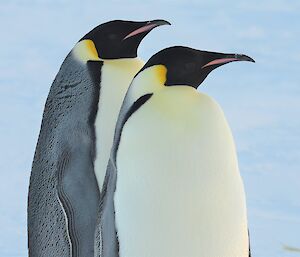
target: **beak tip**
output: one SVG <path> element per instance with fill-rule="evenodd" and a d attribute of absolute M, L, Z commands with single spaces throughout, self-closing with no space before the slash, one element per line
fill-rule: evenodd
<path fill-rule="evenodd" d="M 255 60 L 251 58 L 250 57 L 249 62 L 255 63 Z"/>
<path fill-rule="evenodd" d="M 143 26 L 133 31 L 124 37 L 123 40 L 125 40 L 129 38 L 138 34 L 143 33 L 145 32 L 146 34 L 150 32 L 153 29 L 160 26 L 165 25 L 171 25 L 171 23 L 165 20 L 159 19 L 150 21 L 146 22 L 142 22 L 144 23 Z"/>
<path fill-rule="evenodd" d="M 149 21 L 152 23 L 157 25 L 158 26 L 166 25 L 170 25 L 172 24 L 168 21 L 162 19 L 158 19 L 158 20 Z"/>
<path fill-rule="evenodd" d="M 250 62 L 255 63 L 255 60 L 252 58 L 246 55 L 242 55 L 241 58 L 242 61 L 246 61 Z"/>

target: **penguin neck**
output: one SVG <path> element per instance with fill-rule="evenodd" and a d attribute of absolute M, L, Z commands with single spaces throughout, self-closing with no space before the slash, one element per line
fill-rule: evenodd
<path fill-rule="evenodd" d="M 132 103 L 142 96 L 146 94 L 153 93 L 157 92 L 165 87 L 164 82 L 165 84 L 166 78 L 166 70 L 165 66 L 161 65 L 155 65 L 144 70 L 138 74 L 137 75 L 134 79 L 129 89 L 128 94 L 129 99 L 130 103 Z"/>
<path fill-rule="evenodd" d="M 130 58 L 112 59 L 101 59 L 104 63 L 104 65 L 110 65 L 114 67 L 115 69 L 120 68 L 125 71 L 132 70 L 136 71 L 135 72 L 133 76 L 135 76 L 137 72 L 143 67 L 144 63 L 139 57 L 134 57 L 136 58 Z M 138 70 L 137 69 L 138 66 Z"/>
<path fill-rule="evenodd" d="M 100 95 L 98 105 L 98 110 L 95 122 L 96 144 L 95 172 L 99 188 L 100 192 L 101 191 L 111 150 L 116 123 L 121 106 L 122 103 L 129 86 L 136 73 L 141 69 L 144 63 L 140 58 L 123 58 L 125 59 L 104 60 L 101 72 Z"/>

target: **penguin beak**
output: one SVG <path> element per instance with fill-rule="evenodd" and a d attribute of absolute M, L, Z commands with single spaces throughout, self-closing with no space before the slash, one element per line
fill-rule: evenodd
<path fill-rule="evenodd" d="M 221 54 L 221 57 L 220 54 L 217 54 L 218 57 L 209 62 L 201 67 L 202 68 L 208 67 L 213 65 L 217 65 L 219 66 L 230 62 L 241 61 L 247 61 L 255 63 L 255 61 L 250 57 L 246 55 L 240 54 Z"/>
<path fill-rule="evenodd" d="M 159 26 L 166 25 L 171 25 L 171 23 L 167 21 L 163 20 L 154 20 L 146 23 L 146 24 L 139 28 L 133 31 L 124 37 L 123 40 L 125 40 L 136 35 L 143 33 L 147 33 L 151 31 L 153 29 Z"/>

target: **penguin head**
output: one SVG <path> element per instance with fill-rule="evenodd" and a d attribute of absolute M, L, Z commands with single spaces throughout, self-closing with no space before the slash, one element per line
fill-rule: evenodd
<path fill-rule="evenodd" d="M 164 49 L 152 56 L 139 73 L 146 69 L 154 66 L 159 67 L 159 77 L 162 77 L 162 70 L 165 70 L 164 75 L 165 76 L 163 80 L 165 86 L 187 85 L 196 88 L 202 83 L 211 71 L 227 63 L 238 61 L 245 61 L 256 62 L 251 57 L 241 54 L 230 54 L 213 52 L 203 51 L 181 46 L 176 46 Z"/>
<path fill-rule="evenodd" d="M 96 27 L 79 40 L 73 50 L 80 60 L 86 61 L 114 59 L 129 58 L 133 58 L 137 57 L 137 49 L 143 38 L 154 28 L 163 25 L 170 25 L 169 21 L 161 20 L 156 20 L 140 22 L 119 20 L 115 20 L 100 25 Z"/>

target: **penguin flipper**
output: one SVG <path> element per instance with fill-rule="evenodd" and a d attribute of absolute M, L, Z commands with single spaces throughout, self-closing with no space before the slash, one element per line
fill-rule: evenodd
<path fill-rule="evenodd" d="M 101 192 L 100 211 L 99 210 L 98 222 L 96 230 L 95 239 L 95 256 L 108 257 L 119 257 L 119 245 L 116 228 L 115 221 L 114 195 L 116 185 L 116 173 L 117 175 L 116 167 L 111 159 L 110 159 L 108 164 L 105 178 L 103 188 Z"/>
<path fill-rule="evenodd" d="M 64 149 L 58 162 L 58 183 L 57 187 L 58 197 L 64 211 L 67 222 L 67 229 L 72 252 L 72 256 L 76 257 L 85 256 L 85 257 L 94 256 L 94 234 L 96 223 L 96 217 L 98 210 L 98 204 L 100 197 L 97 183 L 94 172 L 93 161 L 90 154 L 89 146 L 82 142 L 74 149 Z"/>

